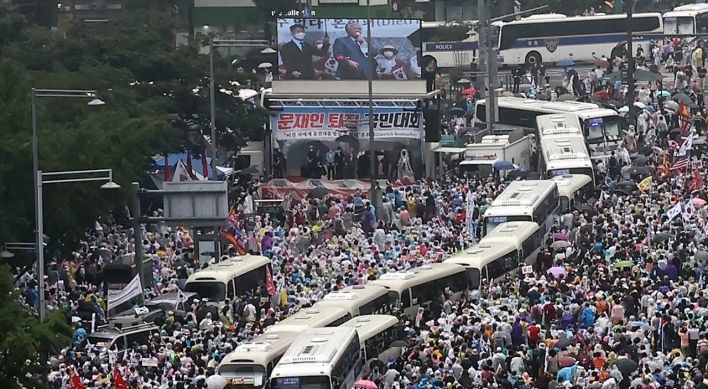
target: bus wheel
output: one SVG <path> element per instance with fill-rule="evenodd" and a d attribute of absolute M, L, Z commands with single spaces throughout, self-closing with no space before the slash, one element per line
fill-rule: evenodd
<path fill-rule="evenodd" d="M 532 51 L 527 54 L 525 58 L 525 62 L 527 66 L 529 66 L 535 63 L 539 65 L 542 63 L 542 58 L 540 54 L 536 51 Z"/>

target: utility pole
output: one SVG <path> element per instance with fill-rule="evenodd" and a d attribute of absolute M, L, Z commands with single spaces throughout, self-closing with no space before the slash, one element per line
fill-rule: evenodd
<path fill-rule="evenodd" d="M 635 4 L 635 0 L 628 0 L 627 9 L 627 35 L 626 37 L 627 41 L 626 45 L 627 49 L 627 74 L 626 81 L 628 85 L 628 90 L 626 98 L 627 105 L 632 109 L 634 100 L 634 66 L 635 66 L 633 54 L 633 27 L 632 25 L 633 21 L 632 16 Z"/>
<path fill-rule="evenodd" d="M 486 120 L 489 131 L 491 132 L 492 128 L 492 121 L 490 121 L 491 115 L 489 94 L 486 93 L 486 89 L 490 84 L 488 57 L 488 52 L 489 50 L 487 36 L 487 27 L 489 18 L 488 13 L 491 14 L 491 10 L 487 10 L 486 4 L 485 0 L 478 0 L 478 70 L 479 74 L 478 81 L 481 77 L 482 82 L 477 83 L 476 88 L 479 92 L 480 98 L 486 100 Z"/>
<path fill-rule="evenodd" d="M 486 37 L 487 62 L 488 84 L 489 92 L 487 95 L 487 105 L 486 103 L 488 128 L 490 134 L 493 132 L 494 126 L 497 120 L 497 102 L 496 89 L 498 85 L 498 64 L 497 66 L 498 57 L 494 42 L 495 36 L 492 25 L 491 13 L 486 13 Z M 491 10 L 491 5 L 487 8 Z"/>

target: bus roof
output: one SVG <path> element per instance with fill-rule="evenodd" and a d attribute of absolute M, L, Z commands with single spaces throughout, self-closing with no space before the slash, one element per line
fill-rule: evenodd
<path fill-rule="evenodd" d="M 567 174 L 569 175 L 556 176 L 551 178 L 552 181 L 556 182 L 559 192 L 559 196 L 567 197 L 568 198 L 572 198 L 574 193 L 581 188 L 592 182 L 592 178 L 586 175 L 580 174 Z"/>
<path fill-rule="evenodd" d="M 547 137 L 541 139 L 541 145 L 543 157 L 546 162 L 546 170 L 580 167 L 592 167 L 592 163 L 583 138 L 579 137 Z"/>
<path fill-rule="evenodd" d="M 582 21 L 625 19 L 627 18 L 626 14 L 605 14 L 569 16 L 562 14 L 557 14 L 552 13 L 548 14 L 544 14 L 532 15 L 518 20 L 502 23 L 502 26 L 522 24 L 529 24 L 543 22 L 547 22 Z M 661 13 L 655 12 L 648 12 L 644 13 L 636 13 L 631 16 L 636 17 L 652 17 L 661 18 Z"/>
<path fill-rule="evenodd" d="M 708 4 L 704 3 L 695 3 L 693 4 L 689 4 L 683 5 L 676 7 L 672 10 L 664 13 L 663 17 L 666 18 L 670 17 L 689 16 L 696 16 L 696 15 L 708 12 Z"/>
<path fill-rule="evenodd" d="M 507 187 L 492 203 L 487 211 L 496 208 L 503 208 L 520 206 L 536 208 L 552 191 L 556 190 L 557 186 L 553 181 L 512 181 Z"/>
<path fill-rule="evenodd" d="M 490 245 L 496 242 L 500 243 L 509 242 L 514 244 L 518 250 L 521 248 L 524 241 L 538 231 L 539 225 L 534 222 L 508 222 L 500 224 L 484 237 L 476 247 L 484 249 L 486 245 Z"/>
<path fill-rule="evenodd" d="M 413 268 L 403 272 L 392 272 L 384 274 L 378 279 L 370 282 L 369 284 L 380 285 L 399 293 L 408 288 L 433 280 L 441 278 L 461 272 L 464 272 L 464 268 L 454 264 L 438 263 L 431 264 Z"/>
<path fill-rule="evenodd" d="M 583 137 L 582 132 L 580 128 L 573 127 L 573 125 L 577 123 L 576 116 L 572 114 L 557 114 L 553 114 L 541 115 L 536 118 L 536 124 L 539 131 L 539 138 L 550 137 L 561 137 L 576 136 Z"/>
<path fill-rule="evenodd" d="M 265 333 L 276 332 L 294 332 L 298 333 L 308 328 L 321 327 L 325 327 L 336 321 L 340 318 L 350 313 L 343 308 L 331 307 L 327 307 L 321 310 L 314 307 L 302 309 L 291 316 L 277 323 L 269 328 Z"/>
<path fill-rule="evenodd" d="M 244 364 L 257 364 L 265 366 L 275 358 L 284 354 L 288 348 L 299 335 L 299 333 L 293 332 L 280 332 L 274 331 L 259 336 L 246 343 L 239 345 L 236 349 L 225 356 L 219 366 L 219 370 L 223 365 Z"/>
<path fill-rule="evenodd" d="M 388 315 L 363 315 L 352 319 L 340 326 L 341 327 L 355 327 L 359 335 L 360 342 L 364 342 L 384 330 L 397 324 L 398 320 L 396 317 Z"/>
<path fill-rule="evenodd" d="M 303 376 L 314 375 L 308 372 L 306 368 L 302 371 L 304 366 L 315 364 L 322 366 L 317 368 L 320 370 L 326 368 L 331 369 L 333 364 L 331 362 L 335 360 L 344 353 L 354 337 L 358 338 L 358 334 L 355 328 L 351 327 L 333 327 L 329 328 L 312 328 L 302 332 L 287 350 L 278 363 L 272 373 L 271 378 L 284 377 Z"/>
<path fill-rule="evenodd" d="M 345 309 L 352 314 L 361 306 L 382 296 L 387 295 L 388 291 L 384 286 L 370 284 L 368 285 L 359 285 L 349 286 L 335 292 L 331 292 L 324 296 L 323 299 L 314 304 L 312 308 L 321 308 L 326 309 L 329 307 L 337 307 Z"/>
<path fill-rule="evenodd" d="M 253 255 L 244 255 L 246 256 L 233 257 L 211 265 L 204 269 L 194 273 L 188 278 L 187 283 L 198 282 L 211 282 L 216 281 L 225 282 L 229 281 L 237 276 L 271 263 L 270 259 L 266 257 Z"/>
<path fill-rule="evenodd" d="M 485 265 L 492 259 L 497 259 L 507 254 L 518 250 L 515 244 L 511 241 L 505 242 L 494 242 L 490 244 L 483 244 L 481 243 L 461 253 L 456 254 L 444 261 L 444 263 L 457 264 L 466 267 L 482 268 Z"/>

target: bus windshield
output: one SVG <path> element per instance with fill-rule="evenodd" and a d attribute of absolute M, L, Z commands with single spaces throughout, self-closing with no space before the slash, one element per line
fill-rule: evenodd
<path fill-rule="evenodd" d="M 236 386 L 254 386 L 258 388 L 263 386 L 267 377 L 266 376 L 266 371 L 264 366 L 256 364 L 224 364 L 219 367 L 219 374 L 225 377 L 230 384 Z"/>
<path fill-rule="evenodd" d="M 601 117 L 588 119 L 584 121 L 584 132 L 588 143 L 597 144 L 604 142 L 605 137 L 607 141 L 617 141 L 621 139 L 621 135 L 622 129 L 620 119 L 619 117 L 608 116 L 610 117 Z"/>
<path fill-rule="evenodd" d="M 213 281 L 215 282 L 193 282 L 185 284 L 185 292 L 194 292 L 198 294 L 201 298 L 206 298 L 212 301 L 224 301 L 226 297 L 225 285 L 221 282 Z"/>
<path fill-rule="evenodd" d="M 276 378 L 272 380 L 272 389 L 331 389 L 329 377 L 325 376 L 303 376 L 299 377 L 290 377 Z"/>
<path fill-rule="evenodd" d="M 533 221 L 532 216 L 518 215 L 512 216 L 492 216 L 484 218 L 484 233 L 485 235 L 491 232 L 500 224 L 508 222 L 521 221 Z"/>
<path fill-rule="evenodd" d="M 690 35 L 695 33 L 695 25 L 693 17 L 685 16 L 687 17 L 673 17 L 665 18 L 664 23 L 664 32 L 666 35 L 677 34 L 686 34 Z"/>

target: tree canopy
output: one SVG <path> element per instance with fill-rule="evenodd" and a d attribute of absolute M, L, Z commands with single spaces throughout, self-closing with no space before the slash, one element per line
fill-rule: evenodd
<path fill-rule="evenodd" d="M 3 383 L 3 387 L 11 389 L 38 389 L 46 387 L 35 378 L 48 371 L 47 360 L 40 355 L 47 355 L 56 347 L 67 344 L 71 339 L 71 328 L 66 324 L 67 320 L 64 312 L 58 310 L 50 311 L 42 322 L 28 312 L 19 302 L 19 292 L 14 286 L 14 279 L 8 266 L 2 265 L 0 269 L 0 295 L 4 296 L 0 301 L 0 379 Z M 27 377 L 28 372 L 33 377 Z"/>
<path fill-rule="evenodd" d="M 166 12 L 137 12 L 119 22 L 108 24 L 76 24 L 65 38 L 38 27 L 24 27 L 24 21 L 15 9 L 0 2 L 0 136 L 0 221 L 0 235 L 4 241 L 33 241 L 34 208 L 31 142 L 30 88 L 81 89 L 96 89 L 106 105 L 91 108 L 78 99 L 56 98 L 37 98 L 39 169 L 50 171 L 113 168 L 115 179 L 123 188 L 116 193 L 102 192 L 96 183 L 46 185 L 44 189 L 45 232 L 51 238 L 50 245 L 73 242 L 106 210 L 123 203 L 127 196 L 131 181 L 139 180 L 153 163 L 152 156 L 189 149 L 200 155 L 202 134 L 209 136 L 209 56 L 200 53 L 202 42 L 194 40 L 178 48 L 174 42 L 174 31 L 180 27 L 180 20 Z M 215 56 L 217 145 L 223 150 L 236 150 L 251 138 L 261 134 L 268 112 L 237 99 L 238 83 L 244 84 L 251 76 L 231 70 L 226 59 Z M 20 27 L 10 35 L 2 34 L 11 25 Z"/>

